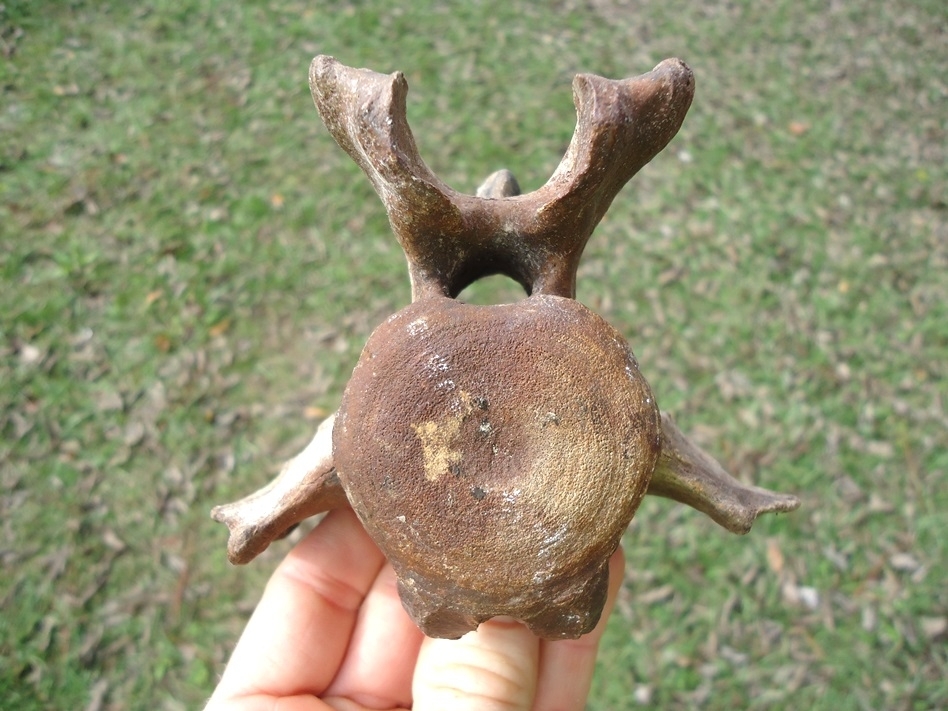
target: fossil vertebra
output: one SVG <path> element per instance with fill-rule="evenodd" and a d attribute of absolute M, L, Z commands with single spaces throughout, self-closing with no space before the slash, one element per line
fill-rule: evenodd
<path fill-rule="evenodd" d="M 320 56 L 312 62 L 310 82 L 316 106 L 337 143 L 361 166 L 385 204 L 392 227 L 408 259 L 413 301 L 373 332 L 346 388 L 339 411 L 324 422 L 305 451 L 286 464 L 273 483 L 240 501 L 213 509 L 212 516 L 230 527 L 229 559 L 244 564 L 304 518 L 349 504 L 396 570 L 402 602 L 421 629 L 430 636 L 458 637 L 496 614 L 515 617 L 545 638 L 573 638 L 592 630 L 602 612 L 608 574 L 606 564 L 645 493 L 672 498 L 698 509 L 732 532 L 745 533 L 759 514 L 794 510 L 798 499 L 738 483 L 660 412 L 625 339 L 602 319 L 574 299 L 577 266 L 587 239 L 623 185 L 674 137 L 691 103 L 695 79 L 681 60 L 668 59 L 643 76 L 618 81 L 578 74 L 573 85 L 578 127 L 562 162 L 545 186 L 523 196 L 507 170 L 491 175 L 474 197 L 446 187 L 421 160 L 405 115 L 406 82 L 400 73 L 386 76 Z M 515 304 L 476 307 L 454 298 L 475 279 L 499 272 L 522 284 L 528 296 Z"/>

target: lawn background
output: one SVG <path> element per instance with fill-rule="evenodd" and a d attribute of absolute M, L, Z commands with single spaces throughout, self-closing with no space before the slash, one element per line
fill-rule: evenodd
<path fill-rule="evenodd" d="M 645 72 L 666 56 L 681 56 L 697 75 L 696 101 L 678 137 L 619 196 L 590 243 L 579 273 L 579 297 L 627 336 L 664 409 L 740 478 L 801 496 L 803 508 L 790 516 L 762 518 L 747 538 L 732 536 L 696 512 L 660 499 L 647 499 L 626 536 L 628 574 L 595 677 L 590 709 L 695 708 L 931 709 L 948 706 L 948 480 L 948 149 L 948 11 L 941 0 L 850 3 L 778 0 L 769 3 L 649 1 L 415 3 L 176 0 L 155 2 L 6 0 L 0 12 L 0 706 L 12 709 L 180 709 L 201 707 L 285 542 L 240 570 L 225 563 L 225 528 L 208 520 L 209 508 L 262 485 L 334 408 L 371 329 L 410 299 L 404 260 L 368 181 L 332 141 L 313 110 L 305 78 L 313 54 L 333 54 L 346 64 L 406 73 L 410 118 L 423 157 L 450 186 L 469 192 L 491 171 L 508 166 L 528 191 L 544 183 L 561 158 L 575 125 L 569 82 L 580 70 L 617 78 Z M 496 279 L 472 287 L 464 296 L 481 303 L 518 297 L 511 283 Z"/>

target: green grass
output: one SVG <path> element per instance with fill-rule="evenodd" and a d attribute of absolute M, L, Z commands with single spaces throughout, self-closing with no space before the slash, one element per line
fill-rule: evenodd
<path fill-rule="evenodd" d="M 760 520 L 748 538 L 735 538 L 691 510 L 648 498 L 627 534 L 628 577 L 600 659 L 590 709 L 731 708 L 924 709 L 948 706 L 946 547 L 948 471 L 948 98 L 944 3 L 711 2 L 417 3 L 397 11 L 380 2 L 8 2 L 0 14 L 0 316 L 0 696 L 6 709 L 178 709 L 198 706 L 209 692 L 269 572 L 288 546 L 279 543 L 250 568 L 233 569 L 224 560 L 226 530 L 208 520 L 209 507 L 251 491 L 308 439 L 321 412 L 332 412 L 370 330 L 410 298 L 403 260 L 376 195 L 318 121 L 305 83 L 309 60 L 318 53 L 409 78 L 409 116 L 424 158 L 450 185 L 469 192 L 495 168 L 509 167 L 527 190 L 542 185 L 561 157 L 575 125 L 569 83 L 577 70 L 621 77 L 646 71 L 665 56 L 681 56 L 697 73 L 697 96 L 680 136 L 625 189 L 592 239 L 580 272 L 579 297 L 627 335 L 662 406 L 737 475 L 802 497 L 804 507 L 794 515 Z M 474 300 L 510 299 L 509 284 L 473 287 Z"/>

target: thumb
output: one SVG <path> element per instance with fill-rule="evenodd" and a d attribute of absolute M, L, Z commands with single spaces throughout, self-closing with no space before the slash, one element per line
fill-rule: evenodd
<path fill-rule="evenodd" d="M 582 709 L 589 691 L 599 642 L 615 603 L 623 577 L 624 557 L 620 547 L 610 559 L 608 597 L 599 623 L 594 631 L 576 640 L 550 641 L 539 640 L 523 625 L 508 618 L 493 618 L 458 640 L 425 638 L 417 661 L 413 683 L 414 711 L 526 711 L 549 708 Z"/>
<path fill-rule="evenodd" d="M 455 711 L 530 711 L 534 701 L 539 667 L 539 640 L 524 625 L 508 618 L 494 618 L 481 624 L 477 629 L 456 640 L 426 638 L 419 653 L 413 684 L 414 711 L 430 711 L 448 709 Z"/>

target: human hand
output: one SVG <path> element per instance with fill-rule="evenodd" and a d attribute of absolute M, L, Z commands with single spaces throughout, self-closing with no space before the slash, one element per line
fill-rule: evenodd
<path fill-rule="evenodd" d="M 289 553 L 272 576 L 205 711 L 296 711 L 380 709 L 511 711 L 583 710 L 589 690 L 599 642 L 624 573 L 621 549 L 609 560 L 609 595 L 597 629 L 579 639 L 550 642 L 536 638 L 521 623 L 499 618 L 491 619 L 457 641 L 425 638 L 400 605 L 394 572 L 350 509 L 333 511 Z"/>

